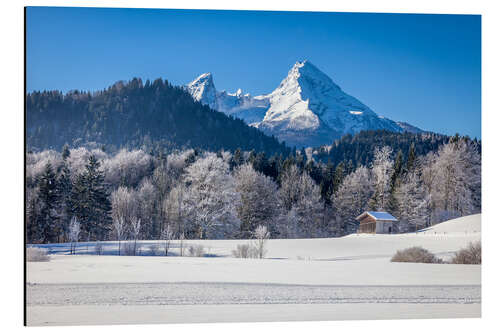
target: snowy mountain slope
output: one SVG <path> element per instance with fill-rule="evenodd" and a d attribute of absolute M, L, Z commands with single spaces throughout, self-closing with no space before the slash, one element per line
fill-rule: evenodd
<path fill-rule="evenodd" d="M 405 122 L 400 122 L 402 121 L 396 123 L 406 132 L 413 133 L 424 133 L 425 131 L 417 127 Z"/>
<path fill-rule="evenodd" d="M 187 85 L 188 92 L 192 95 L 195 100 L 207 105 L 214 110 L 217 106 L 216 97 L 217 92 L 213 81 L 213 77 L 211 73 L 204 73 Z"/>
<path fill-rule="evenodd" d="M 239 89 L 234 93 L 229 93 L 225 91 L 217 91 L 213 81 L 213 77 L 211 73 L 206 73 L 201 75 L 186 86 L 188 92 L 192 95 L 195 100 L 207 105 L 211 108 L 224 113 L 244 120 L 248 125 L 262 120 L 269 106 L 269 100 L 264 96 L 259 96 L 253 97 L 249 94 L 245 94 Z"/>
<path fill-rule="evenodd" d="M 186 86 L 194 99 L 208 105 L 212 108 L 230 115 L 243 119 L 246 123 L 256 127 L 268 134 L 273 135 L 284 141 L 290 146 L 316 146 L 329 144 L 335 139 L 345 134 L 354 134 L 363 130 L 372 130 L 383 129 L 396 132 L 402 132 L 406 131 L 415 133 L 424 132 L 418 128 L 403 122 L 396 122 L 378 115 L 356 98 L 346 93 L 325 74 L 310 62 L 306 60 L 295 64 L 277 88 L 270 94 L 253 97 L 248 94 L 243 94 L 240 89 L 235 93 L 231 94 L 224 91 L 220 92 L 216 91 L 211 73 L 203 74 Z"/>
<path fill-rule="evenodd" d="M 325 74 L 307 60 L 295 64 L 277 89 L 270 94 L 270 107 L 263 121 L 257 126 L 266 132 L 276 135 L 279 139 L 287 138 L 289 143 L 300 146 L 316 145 L 319 141 L 323 144 L 330 143 L 333 138 L 349 133 L 353 134 L 363 130 L 384 129 L 397 132 L 404 131 L 398 124 L 391 120 L 380 117 L 368 107 L 355 98 L 347 94 Z M 295 136 L 295 140 L 289 139 L 291 135 Z"/>

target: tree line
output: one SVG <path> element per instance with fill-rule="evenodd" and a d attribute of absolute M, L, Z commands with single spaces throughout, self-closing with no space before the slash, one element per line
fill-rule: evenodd
<path fill-rule="evenodd" d="M 335 165 L 308 158 L 307 153 L 298 151 L 286 157 L 237 149 L 234 153 L 224 151 L 212 152 L 193 149 L 179 150 L 166 155 L 153 155 L 140 150 L 121 150 L 114 155 L 97 149 L 64 147 L 61 153 L 50 150 L 28 154 L 26 160 L 26 203 L 27 241 L 31 243 L 72 242 L 75 236 L 80 240 L 99 240 L 197 238 L 249 238 L 258 226 L 265 226 L 273 238 L 326 237 L 341 236 L 356 230 L 355 217 L 367 209 L 388 211 L 399 218 L 397 233 L 413 230 L 451 218 L 478 212 L 481 208 L 481 162 L 477 142 L 456 136 L 429 153 L 419 156 L 411 145 L 405 159 L 401 150 L 396 153 L 388 146 L 375 147 L 372 163 L 351 169 L 342 162 Z"/>

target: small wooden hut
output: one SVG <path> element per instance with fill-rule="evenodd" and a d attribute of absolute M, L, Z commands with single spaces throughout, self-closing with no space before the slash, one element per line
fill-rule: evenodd
<path fill-rule="evenodd" d="M 394 223 L 398 221 L 395 217 L 390 214 L 386 212 L 380 211 L 366 211 L 360 215 L 355 219 L 359 221 L 358 233 L 366 233 L 389 234 L 395 232 L 395 228 Z"/>

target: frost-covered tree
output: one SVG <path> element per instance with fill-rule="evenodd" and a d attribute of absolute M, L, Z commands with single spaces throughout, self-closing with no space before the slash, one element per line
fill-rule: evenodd
<path fill-rule="evenodd" d="M 274 228 L 273 223 L 279 211 L 277 196 L 278 191 L 277 186 L 272 179 L 254 170 L 250 164 L 244 164 L 235 170 L 236 191 L 241 195 L 241 201 L 236 210 L 241 221 L 240 237 L 245 238 L 249 238 L 255 229 L 260 225 L 266 226 L 270 231 Z"/>
<path fill-rule="evenodd" d="M 136 192 L 137 203 L 138 209 L 138 215 L 143 222 L 142 232 L 145 237 L 149 239 L 153 239 L 159 235 L 154 232 L 159 229 L 157 225 L 157 218 L 156 214 L 157 210 L 157 194 L 156 189 L 153 185 L 149 178 L 145 178 L 141 183 L 139 187 Z"/>
<path fill-rule="evenodd" d="M 139 235 L 141 231 L 141 219 L 136 216 L 133 216 L 131 222 L 131 230 L 133 237 L 134 241 L 133 254 L 136 255 L 137 247 L 137 242 Z"/>
<path fill-rule="evenodd" d="M 166 198 L 163 202 L 162 207 L 164 221 L 163 219 L 162 234 L 168 227 L 178 236 L 187 232 L 186 223 L 188 215 L 188 201 L 184 199 L 186 191 L 185 185 L 181 183 L 176 186 L 171 190 Z"/>
<path fill-rule="evenodd" d="M 285 211 L 290 211 L 299 199 L 300 194 L 300 190 L 298 186 L 300 180 L 301 174 L 300 170 L 293 164 L 283 169 L 281 176 L 281 186 L 279 192 L 279 198 L 282 206 Z"/>
<path fill-rule="evenodd" d="M 153 185 L 155 186 L 158 198 L 158 222 L 160 222 L 156 231 L 160 236 L 167 224 L 170 217 L 163 215 L 167 212 L 164 208 L 166 202 L 169 198 L 170 194 L 181 182 L 185 168 L 188 163 L 189 157 L 195 153 L 193 149 L 178 152 L 174 152 L 165 157 L 160 158 L 158 165 L 153 173 L 152 180 Z"/>
<path fill-rule="evenodd" d="M 120 187 L 111 194 L 112 218 L 114 222 L 119 221 L 123 221 L 125 226 L 130 226 L 133 218 L 137 216 L 138 207 L 137 196 L 135 191 L 126 187 Z"/>
<path fill-rule="evenodd" d="M 428 213 L 426 217 L 426 224 L 430 224 L 433 220 L 433 216 L 436 209 L 436 202 L 435 198 L 440 197 L 435 195 L 438 190 L 437 185 L 437 177 L 436 166 L 437 153 L 431 152 L 426 155 L 419 157 L 416 162 L 417 167 L 418 166 L 420 177 L 422 187 L 427 199 L 426 203 L 427 205 L 426 209 Z"/>
<path fill-rule="evenodd" d="M 461 139 L 451 142 L 440 147 L 437 154 L 433 167 L 435 173 L 435 185 L 432 190 L 435 207 L 451 217 L 467 215 L 477 211 L 480 199 L 474 197 L 474 195 L 480 194 L 481 182 L 481 165 L 480 156 L 474 144 L 464 139 Z"/>
<path fill-rule="evenodd" d="M 68 233 L 69 239 L 71 243 L 71 247 L 70 252 L 71 254 L 75 254 L 75 245 L 79 240 L 80 230 L 81 232 L 80 223 L 76 217 L 72 217 L 71 221 L 70 221 Z"/>
<path fill-rule="evenodd" d="M 374 160 L 372 166 L 372 170 L 374 186 L 375 191 L 371 199 L 370 205 L 372 209 L 381 210 L 387 210 L 389 202 L 390 192 L 391 178 L 394 171 L 392 156 L 392 149 L 386 145 L 384 147 L 375 149 L 374 156 Z"/>
<path fill-rule="evenodd" d="M 299 233 L 299 219 L 297 213 L 297 209 L 293 206 L 292 209 L 288 211 L 284 210 L 281 213 L 277 218 L 276 221 L 277 236 L 280 238 L 295 238 Z"/>
<path fill-rule="evenodd" d="M 57 152 L 53 150 L 45 150 L 40 152 L 34 153 L 30 153 L 26 154 L 26 173 L 27 181 L 28 185 L 37 179 L 45 170 L 47 164 L 50 164 L 53 170 L 58 170 L 61 166 L 63 162 L 61 155 Z"/>
<path fill-rule="evenodd" d="M 364 166 L 360 166 L 356 170 L 345 177 L 337 192 L 333 195 L 331 200 L 335 211 L 335 215 L 342 224 L 355 224 L 355 218 L 365 210 L 368 206 L 369 201 L 374 192 L 374 188 L 370 170 Z M 341 226 L 342 229 L 345 226 Z"/>
<path fill-rule="evenodd" d="M 121 242 L 123 239 L 125 232 L 125 220 L 124 218 L 120 216 L 121 217 L 114 217 L 113 220 L 113 229 L 118 241 L 119 248 L 118 251 L 118 255 L 121 255 Z"/>
<path fill-rule="evenodd" d="M 266 246 L 267 242 L 270 237 L 270 234 L 266 226 L 261 226 L 257 227 L 253 233 L 254 236 L 256 240 L 256 242 L 255 246 L 257 250 L 257 254 L 259 259 L 263 259 L 264 258 L 267 251 Z"/>
<path fill-rule="evenodd" d="M 72 180 L 74 181 L 78 175 L 84 173 L 90 157 L 92 154 L 98 161 L 106 161 L 109 157 L 106 153 L 99 149 L 94 149 L 90 150 L 84 147 L 80 147 L 75 149 L 70 149 L 70 155 L 64 160 L 70 170 L 72 175 Z"/>
<path fill-rule="evenodd" d="M 236 208 L 240 200 L 239 194 L 236 192 L 234 179 L 229 172 L 229 166 L 227 162 L 212 153 L 207 153 L 205 157 L 199 159 L 186 169 L 185 181 L 187 189 L 183 199 L 189 218 L 193 223 L 195 236 L 200 239 L 205 238 L 220 238 L 233 236 L 238 231 L 240 222 L 237 217 Z"/>
<path fill-rule="evenodd" d="M 325 230 L 323 215 L 324 211 L 324 204 L 322 200 L 320 188 L 316 185 L 313 179 L 305 172 L 303 172 L 297 185 L 300 190 L 298 200 L 294 206 L 298 220 L 300 235 L 302 237 L 315 237 L 322 236 Z"/>
<path fill-rule="evenodd" d="M 429 214 L 428 205 L 429 198 L 425 191 L 421 181 L 416 173 L 412 171 L 406 174 L 399 185 L 395 190 L 395 196 L 397 203 L 397 214 L 399 222 L 399 231 L 402 232 L 409 230 L 407 229 L 416 231 L 427 224 L 427 218 Z"/>
<path fill-rule="evenodd" d="M 169 248 L 170 250 L 171 241 L 173 240 L 174 236 L 174 232 L 171 226 L 169 225 L 165 228 L 164 228 L 162 233 L 161 238 L 164 242 L 165 256 L 168 256 Z"/>
<path fill-rule="evenodd" d="M 291 165 L 283 174 L 281 180 L 281 187 L 279 191 L 280 206 L 283 208 L 282 214 L 289 216 L 289 212 L 293 210 L 295 219 L 290 223 L 296 223 L 296 227 L 292 228 L 287 228 L 290 233 L 287 237 L 312 237 L 320 235 L 324 229 L 323 220 L 323 210 L 324 204 L 321 195 L 320 189 L 315 183 L 313 179 L 305 172 L 301 173 L 295 165 Z M 285 219 L 280 218 L 281 222 Z"/>
<path fill-rule="evenodd" d="M 148 154 L 141 150 L 134 150 L 130 151 L 122 149 L 113 157 L 105 159 L 102 166 L 106 177 L 106 181 L 111 184 L 116 184 L 122 186 L 133 187 L 137 186 L 144 177 L 150 175 L 153 167 L 151 155 Z"/>

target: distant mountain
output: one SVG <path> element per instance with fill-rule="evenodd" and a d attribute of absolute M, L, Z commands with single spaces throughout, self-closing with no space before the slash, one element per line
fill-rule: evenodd
<path fill-rule="evenodd" d="M 63 94 L 57 91 L 31 92 L 26 97 L 26 141 L 28 149 L 38 150 L 47 149 L 60 150 L 63 145 L 78 146 L 92 144 L 102 145 L 109 149 L 116 149 L 121 147 L 136 148 L 142 147 L 148 150 L 169 149 L 185 147 L 205 149 L 215 151 L 222 149 L 233 150 L 240 148 L 247 151 L 254 150 L 271 154 L 277 153 L 287 155 L 291 150 L 276 139 L 266 135 L 257 129 L 249 126 L 242 121 L 213 110 L 207 106 L 195 101 L 183 87 L 177 87 L 160 79 L 143 84 L 140 79 L 134 79 L 128 82 L 118 82 L 107 89 L 92 93 L 73 91 Z"/>
<path fill-rule="evenodd" d="M 399 123 L 380 116 L 357 99 L 347 94 L 324 73 L 307 60 L 295 64 L 289 72 L 287 76 L 273 92 L 267 95 L 253 97 L 248 94 L 243 95 L 239 89 L 234 95 L 216 91 L 211 74 L 204 74 L 186 86 L 195 99 L 215 109 L 242 119 L 249 124 L 258 128 L 267 134 L 271 134 L 286 142 L 290 146 L 302 147 L 307 146 L 318 146 L 328 144 L 345 134 L 354 134 L 364 130 L 386 130 L 394 132 L 402 132 L 409 131 L 415 133 L 422 130 L 403 122 Z"/>
<path fill-rule="evenodd" d="M 206 73 L 201 75 L 186 86 L 188 92 L 192 95 L 195 100 L 207 105 L 213 109 L 244 120 L 248 125 L 262 120 L 269 106 L 269 100 L 264 96 L 260 96 L 252 97 L 249 93 L 245 94 L 239 89 L 234 93 L 228 93 L 225 91 L 217 91 L 213 81 L 213 77 L 211 73 Z"/>

